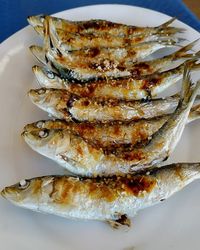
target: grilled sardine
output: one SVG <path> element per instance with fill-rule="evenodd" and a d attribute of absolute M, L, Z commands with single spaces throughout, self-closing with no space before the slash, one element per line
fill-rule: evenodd
<path fill-rule="evenodd" d="M 103 71 L 99 66 L 101 65 L 92 65 L 89 63 L 76 60 L 74 66 L 72 61 L 69 62 L 69 66 L 66 59 L 66 63 L 65 67 L 73 73 L 71 73 L 77 80 L 81 79 L 81 81 L 90 81 L 96 79 L 96 80 L 106 78 L 106 79 L 111 78 L 117 78 L 127 76 L 131 76 L 135 75 L 138 76 L 145 75 L 149 75 L 159 71 L 163 71 L 167 67 L 171 66 L 172 63 L 179 60 L 183 60 L 187 58 L 191 58 L 199 56 L 199 52 L 195 53 L 188 53 L 189 50 L 193 48 L 197 41 L 195 41 L 175 52 L 162 58 L 155 59 L 153 60 L 134 63 L 131 65 L 126 66 L 122 64 L 115 64 L 115 67 L 110 69 L 106 67 L 103 68 Z M 33 66 L 33 71 L 35 74 L 38 81 L 42 87 L 59 88 L 65 88 L 65 85 L 69 83 L 68 79 L 64 79 L 52 72 L 51 70 L 37 66 Z M 45 65 L 46 62 L 41 57 L 40 61 L 42 60 Z"/>
<path fill-rule="evenodd" d="M 156 204 L 168 198 L 175 193 L 179 191 L 184 187 L 195 180 L 200 178 L 200 163 L 180 163 L 166 166 L 161 169 L 155 169 L 146 175 L 145 173 L 132 176 L 123 177 L 97 178 L 90 179 L 86 178 L 63 176 L 53 176 L 39 177 L 27 180 L 23 180 L 16 184 L 5 188 L 1 192 L 2 196 L 14 204 L 21 207 L 30 209 L 38 212 L 54 214 L 60 216 L 71 219 L 81 219 L 92 220 L 109 221 L 112 226 L 116 227 L 120 225 L 125 225 L 130 226 L 130 222 L 129 217 L 135 216 L 139 210 Z"/>
<path fill-rule="evenodd" d="M 66 20 L 59 18 L 53 17 L 51 16 L 39 15 L 37 16 L 29 16 L 27 20 L 28 20 L 29 24 L 35 28 L 33 29 L 40 30 L 39 33 L 42 36 L 44 36 L 44 22 L 46 17 L 48 17 L 56 28 L 57 29 L 62 30 L 69 33 L 90 34 L 108 34 L 113 36 L 126 37 L 141 36 L 139 35 L 147 34 L 151 35 L 160 32 L 160 33 L 169 32 L 173 34 L 184 31 L 184 28 L 170 27 L 168 26 L 176 20 L 176 18 L 173 18 L 160 25 L 156 27 L 140 27 L 111 22 L 112 21 L 100 20 L 77 21 L 72 21 Z"/>

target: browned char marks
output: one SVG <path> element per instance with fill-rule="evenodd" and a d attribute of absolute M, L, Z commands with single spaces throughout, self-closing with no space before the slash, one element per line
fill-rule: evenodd
<path fill-rule="evenodd" d="M 115 201 L 118 197 L 123 195 L 127 196 L 131 196 L 142 197 L 146 194 L 151 192 L 154 188 L 157 183 L 155 179 L 149 176 L 136 176 L 118 177 L 114 176 L 110 178 L 85 179 L 81 180 L 76 178 L 70 177 L 54 177 L 52 191 L 50 195 L 49 195 L 55 203 L 65 205 L 73 205 L 73 200 L 76 195 L 83 195 L 93 200 L 103 200 L 107 202 L 111 202 Z"/>
<path fill-rule="evenodd" d="M 175 174 L 179 177 L 181 181 L 184 181 L 185 178 L 183 174 L 182 175 L 182 170 L 181 165 L 180 167 L 177 163 L 177 166 L 175 168 Z"/>
<path fill-rule="evenodd" d="M 127 161 L 132 161 L 137 160 L 135 161 L 140 161 L 144 159 L 145 159 L 146 156 L 145 155 L 142 151 L 143 150 L 135 149 L 137 150 L 133 150 L 129 152 L 125 152 L 122 156 L 123 159 Z"/>
<path fill-rule="evenodd" d="M 151 88 L 155 87 L 155 86 L 160 84 L 161 83 L 161 79 L 159 78 L 155 78 L 157 77 L 149 79 L 144 80 L 144 83 L 142 87 L 143 90 L 151 90 Z"/>
<path fill-rule="evenodd" d="M 34 185 L 32 191 L 33 196 L 34 195 L 38 195 L 41 191 L 42 184 L 42 180 L 40 179 L 36 179 L 34 183 Z"/>
<path fill-rule="evenodd" d="M 142 196 L 144 195 L 144 191 L 148 193 L 150 193 L 152 191 L 156 184 L 156 180 L 151 177 L 147 176 L 136 176 L 134 177 L 125 179 L 124 189 L 125 189 L 127 193 L 130 193 L 134 195 L 135 196 Z"/>

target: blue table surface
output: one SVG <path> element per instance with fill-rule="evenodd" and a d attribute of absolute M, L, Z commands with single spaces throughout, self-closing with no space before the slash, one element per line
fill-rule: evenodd
<path fill-rule="evenodd" d="M 200 32 L 200 23 L 197 17 L 193 15 L 190 11 L 184 4 L 181 0 L 117 0 L 112 1 L 104 0 L 54 0 L 0 0 L 0 20 L 3 24 L 3 28 L 0 32 L 0 43 L 14 33 L 27 25 L 26 19 L 30 15 L 42 14 L 40 13 L 50 14 L 62 11 L 68 9 L 83 6 L 97 4 L 123 4 L 139 6 L 151 9 L 162 12 L 171 16 L 176 16 L 180 20 L 186 23 Z"/>

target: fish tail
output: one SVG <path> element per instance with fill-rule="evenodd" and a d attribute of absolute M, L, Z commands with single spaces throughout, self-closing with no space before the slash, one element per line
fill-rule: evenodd
<path fill-rule="evenodd" d="M 46 51 L 50 50 L 53 46 L 52 47 L 52 42 L 50 36 L 49 20 L 51 18 L 48 16 L 46 16 L 44 20 L 44 25 L 43 23 L 44 27 L 44 47 L 45 51 Z"/>
<path fill-rule="evenodd" d="M 181 33 L 185 31 L 185 30 L 184 28 L 168 27 L 169 25 L 173 23 L 176 19 L 176 17 L 174 17 L 170 19 L 166 22 L 157 27 L 156 26 L 156 30 L 159 32 L 162 32 L 163 30 L 163 32 L 168 29 L 172 31 L 169 31 L 173 34 L 177 33 Z"/>
<path fill-rule="evenodd" d="M 197 40 L 196 40 L 192 42 L 180 49 L 176 52 L 174 54 L 174 59 L 183 58 L 190 58 L 196 56 L 200 56 L 200 51 L 196 53 L 188 53 L 188 51 L 192 50 L 195 45 L 196 45 L 199 40 L 198 38 Z"/>
<path fill-rule="evenodd" d="M 29 47 L 30 50 L 33 55 L 37 58 L 40 63 L 41 61 L 41 63 L 46 65 L 48 61 L 45 55 L 45 53 L 43 47 L 35 45 L 33 45 Z"/>
<path fill-rule="evenodd" d="M 189 119 L 190 123 L 192 121 L 200 118 L 200 104 L 193 106 L 191 110 L 190 109 Z"/>
<path fill-rule="evenodd" d="M 183 76 L 183 81 L 181 93 L 180 100 L 180 104 L 188 106 L 189 103 L 193 104 L 194 101 L 198 93 L 200 86 L 200 82 L 199 80 L 194 88 L 194 86 L 191 79 L 191 75 L 190 70 L 191 72 L 191 66 L 190 62 L 186 62 L 185 64 Z"/>
<path fill-rule="evenodd" d="M 175 38 L 177 37 L 173 38 L 163 39 L 158 40 L 158 43 L 161 44 L 168 46 L 179 46 L 179 43 L 185 41 L 185 39 L 181 38 Z"/>

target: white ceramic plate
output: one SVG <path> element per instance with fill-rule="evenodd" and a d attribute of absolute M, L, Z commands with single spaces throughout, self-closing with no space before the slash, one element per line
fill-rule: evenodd
<path fill-rule="evenodd" d="M 140 212 L 133 221 L 133 226 L 128 232 L 122 231 L 114 231 L 108 226 L 101 222 L 94 222 L 72 221 L 50 215 L 45 215 L 15 207 L 4 199 L 0 199 L 0 249 L 5 250 L 19 249 L 24 250 L 46 249 L 51 250 L 64 250 L 79 249 L 96 250 L 100 249 L 113 250 L 131 249 L 138 250 L 150 250 L 185 249 L 199 250 L 200 240 L 199 234 L 200 230 L 200 182 L 195 182 L 182 191 L 163 203 Z M 21 139 L 20 134 L 24 125 L 37 120 L 46 118 L 48 116 L 32 104 L 26 94 L 29 89 L 37 86 L 31 68 L 36 62 L 28 50 L 29 46 L 40 42 L 36 34 L 30 27 L 26 27 L 8 39 L 0 45 L 0 80 L 1 84 L 0 99 L 1 120 L 0 127 L 0 189 L 7 185 L 12 184 L 24 178 L 52 174 L 62 174 L 63 170 L 51 161 L 32 151 Z M 155 26 L 168 20 L 169 16 L 151 10 L 123 5 L 96 5 L 64 11 L 58 14 L 57 16 L 75 20 L 81 20 L 95 18 L 99 18 L 136 25 L 147 26 Z M 185 129 L 184 134 L 170 161 L 200 161 L 200 122 L 196 121 Z M 186 37 L 190 42 L 200 37 L 199 33 L 185 24 L 177 21 L 176 25 L 187 29 Z"/>

